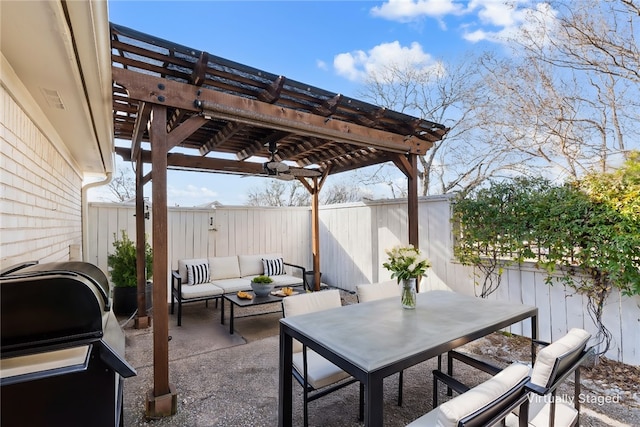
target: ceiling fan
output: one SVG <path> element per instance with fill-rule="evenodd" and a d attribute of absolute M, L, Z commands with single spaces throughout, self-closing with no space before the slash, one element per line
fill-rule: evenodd
<path fill-rule="evenodd" d="M 269 146 L 270 157 L 269 161 L 264 163 L 263 166 L 265 172 L 269 176 L 284 180 L 292 180 L 296 177 L 316 177 L 321 175 L 321 172 L 317 170 L 291 166 L 283 162 L 278 161 L 274 158 L 277 152 L 277 146 L 275 141 L 270 141 Z"/>

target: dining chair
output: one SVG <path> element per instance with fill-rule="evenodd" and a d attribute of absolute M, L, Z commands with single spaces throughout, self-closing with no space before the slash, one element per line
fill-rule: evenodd
<path fill-rule="evenodd" d="M 399 298 L 401 294 L 400 285 L 394 280 L 370 284 L 363 284 L 355 286 L 358 300 L 359 303 L 365 303 L 371 301 L 387 298 L 392 298 L 394 297 Z M 399 384 L 398 389 L 398 400 L 397 405 L 402 407 L 403 391 L 403 371 L 400 371 L 398 380 Z"/>
<path fill-rule="evenodd" d="M 573 328 L 566 335 L 552 343 L 537 341 L 535 343 L 544 347 L 538 353 L 531 372 L 531 378 L 524 387 L 530 395 L 528 402 L 528 410 L 526 416 L 519 414 L 520 418 L 524 417 L 532 427 L 571 427 L 579 424 L 580 404 L 580 366 L 594 354 L 594 347 L 587 348 L 587 344 L 591 336 L 587 331 L 577 328 Z M 467 354 L 451 351 L 449 357 L 448 377 L 453 377 L 452 361 L 456 359 L 466 364 L 492 374 L 501 371 L 496 367 Z M 557 394 L 558 387 L 573 374 L 574 378 L 574 396 L 569 399 L 558 399 Z M 434 389 L 434 407 L 437 406 L 437 395 Z M 565 403 L 572 400 L 573 406 Z"/>
<path fill-rule="evenodd" d="M 486 381 L 472 388 L 468 388 L 443 372 L 434 369 L 434 393 L 437 393 L 437 382 L 442 382 L 456 389 L 466 390 L 459 395 L 437 407 L 409 424 L 407 427 L 431 427 L 436 425 L 446 427 L 471 427 L 490 426 L 506 420 L 514 410 L 519 409 L 521 414 L 526 414 L 528 406 L 528 393 L 525 387 L 530 378 L 530 370 L 528 366 L 520 363 L 514 363 Z M 524 416 L 522 420 L 518 420 L 516 425 L 523 427 L 527 426 Z"/>
<path fill-rule="evenodd" d="M 358 300 L 361 303 L 385 298 L 396 297 L 400 297 L 401 294 L 400 285 L 394 280 L 384 282 L 368 284 L 356 285 L 356 292 Z"/>
<path fill-rule="evenodd" d="M 294 340 L 292 359 L 293 368 L 292 375 L 303 388 L 304 426 L 308 427 L 308 403 L 358 381 L 337 366 L 296 340 Z M 284 318 L 342 306 L 339 291 L 335 289 L 307 293 L 287 297 L 282 300 Z M 359 410 L 359 420 L 364 419 L 364 386 L 360 383 Z"/>

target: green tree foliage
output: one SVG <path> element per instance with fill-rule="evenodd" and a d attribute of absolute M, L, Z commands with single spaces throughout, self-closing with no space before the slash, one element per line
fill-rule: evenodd
<path fill-rule="evenodd" d="M 588 296 L 589 313 L 600 329 L 600 338 L 605 345 L 601 353 L 607 352 L 611 336 L 602 323 L 602 313 L 606 299 L 614 287 L 626 295 L 640 294 L 640 158 L 640 154 L 634 152 L 621 168 L 611 173 L 589 174 L 583 179 L 555 187 L 545 180 L 517 179 L 510 182 L 494 183 L 489 187 L 459 198 L 453 208 L 457 226 L 455 255 L 464 265 L 472 265 L 485 274 L 481 297 L 497 289 L 504 264 L 529 261 L 546 270 L 548 284 L 559 281 Z"/>

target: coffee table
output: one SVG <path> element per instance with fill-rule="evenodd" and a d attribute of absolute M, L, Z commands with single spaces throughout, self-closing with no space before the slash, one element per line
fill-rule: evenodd
<path fill-rule="evenodd" d="M 229 301 L 230 307 L 229 333 L 234 335 L 234 306 L 245 307 L 257 306 L 266 304 L 281 303 L 283 297 L 268 295 L 263 297 L 257 296 L 251 291 L 247 291 L 247 293 L 253 296 L 253 299 L 240 299 L 235 293 L 229 294 L 225 294 L 222 303 L 222 309 L 221 324 L 224 324 L 224 308 L 225 300 Z M 255 315 L 266 314 L 270 314 L 268 313 L 260 313 Z"/>

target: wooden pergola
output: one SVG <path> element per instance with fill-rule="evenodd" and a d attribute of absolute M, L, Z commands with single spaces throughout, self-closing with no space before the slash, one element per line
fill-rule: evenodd
<path fill-rule="evenodd" d="M 147 417 L 169 416 L 176 412 L 176 393 L 169 382 L 168 363 L 168 295 L 167 170 L 172 169 L 270 177 L 299 180 L 312 195 L 312 251 L 316 288 L 320 285 L 319 221 L 318 216 L 319 193 L 328 175 L 392 161 L 408 179 L 408 242 L 418 247 L 418 179 L 417 156 L 425 154 L 448 130 L 444 126 L 327 91 L 126 28 L 111 23 L 114 137 L 131 142 L 130 148 L 117 147 L 115 153 L 136 164 L 136 238 L 138 249 L 138 327 L 147 327 L 149 322 L 145 306 L 144 247 L 145 238 L 143 185 L 152 180 L 154 311 L 154 386 L 147 396 Z M 151 172 L 143 174 L 144 163 L 151 164 Z"/>

